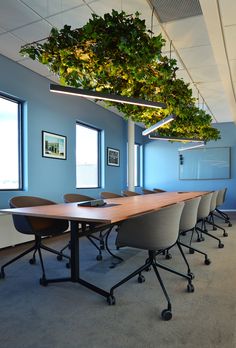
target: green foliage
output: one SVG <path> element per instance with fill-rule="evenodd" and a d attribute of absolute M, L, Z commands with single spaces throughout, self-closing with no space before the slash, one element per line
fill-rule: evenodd
<path fill-rule="evenodd" d="M 162 55 L 161 51 L 165 41 L 161 35 L 155 36 L 149 35 L 144 20 L 139 19 L 139 14 L 127 15 L 123 11 L 119 13 L 113 9 L 111 14 L 106 14 L 102 17 L 93 14 L 91 19 L 81 28 L 72 30 L 70 26 L 65 25 L 63 29 L 59 30 L 53 28 L 48 39 L 42 43 L 27 44 L 21 48 L 21 54 L 48 66 L 49 70 L 59 76 L 61 84 L 70 86 L 133 97 L 166 103 L 167 109 L 156 109 L 126 104 L 108 103 L 116 106 L 126 117 L 138 122 L 143 122 L 148 128 L 171 113 L 177 114 L 176 120 L 160 128 L 159 134 L 167 136 L 192 137 L 207 140 L 216 140 L 220 138 L 219 131 L 211 126 L 211 116 L 195 106 L 195 101 L 192 95 L 192 91 L 184 81 L 176 78 L 177 65 L 175 60 Z"/>

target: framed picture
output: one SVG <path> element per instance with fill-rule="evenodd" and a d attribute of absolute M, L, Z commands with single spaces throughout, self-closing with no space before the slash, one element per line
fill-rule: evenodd
<path fill-rule="evenodd" d="M 66 137 L 61 135 L 56 134 L 44 131 L 42 131 L 42 156 L 45 157 L 57 159 L 61 159 L 65 160 L 66 158 Z"/>
<path fill-rule="evenodd" d="M 107 165 L 112 166 L 119 166 L 120 164 L 120 151 L 116 149 L 110 148 L 108 146 L 107 151 Z"/>

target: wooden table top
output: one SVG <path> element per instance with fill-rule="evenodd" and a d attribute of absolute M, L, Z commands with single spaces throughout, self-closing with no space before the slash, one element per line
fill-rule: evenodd
<path fill-rule="evenodd" d="M 7 209 L 0 210 L 2 212 L 12 214 L 32 216 L 52 218 L 89 222 L 105 224 L 111 224 L 128 219 L 133 216 L 161 209 L 163 207 L 179 202 L 183 201 L 206 194 L 208 192 L 165 192 L 153 194 L 141 195 L 129 197 L 113 198 L 104 200 L 107 204 L 101 207 L 93 207 L 77 206 L 77 203 L 69 203 L 41 206 Z"/>

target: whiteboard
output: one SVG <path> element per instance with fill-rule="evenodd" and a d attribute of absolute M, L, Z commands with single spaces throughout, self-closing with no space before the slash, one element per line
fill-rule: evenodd
<path fill-rule="evenodd" d="M 230 147 L 215 147 L 217 148 L 212 148 L 194 149 L 182 151 L 179 152 L 179 180 L 195 180 L 218 179 L 230 179 Z"/>

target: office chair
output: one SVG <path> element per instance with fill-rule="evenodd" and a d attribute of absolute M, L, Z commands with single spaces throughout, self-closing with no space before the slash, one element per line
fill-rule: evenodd
<path fill-rule="evenodd" d="M 30 264 L 35 264 L 36 260 L 36 252 L 38 252 L 42 271 L 42 276 L 40 279 L 40 285 L 46 285 L 47 283 L 41 249 L 48 251 L 61 257 L 64 257 L 70 260 L 69 256 L 63 254 L 47 246 L 42 243 L 42 237 L 56 236 L 60 235 L 68 229 L 68 223 L 66 220 L 45 218 L 28 216 L 21 215 L 17 215 L 13 214 L 12 216 L 14 225 L 17 231 L 21 233 L 30 235 L 34 235 L 35 239 L 34 241 L 34 245 L 2 266 L 1 268 L 0 277 L 3 278 L 5 277 L 5 273 L 4 268 L 13 263 L 24 256 L 33 251 L 32 257 L 29 261 Z M 11 198 L 9 204 L 11 208 L 15 208 L 30 207 L 48 205 L 56 204 L 55 202 L 45 199 L 39 197 L 27 196 L 18 196 Z"/>
<path fill-rule="evenodd" d="M 139 193 L 132 191 L 127 190 L 123 190 L 122 193 L 123 196 L 126 197 L 134 196 L 141 195 Z"/>
<path fill-rule="evenodd" d="M 117 244 L 122 246 L 124 245 L 131 247 L 148 251 L 148 256 L 143 265 L 113 286 L 110 290 L 110 295 L 108 298 L 108 304 L 115 304 L 114 290 L 138 274 L 138 282 L 142 283 L 146 280 L 141 273 L 148 268 L 152 267 L 160 284 L 167 302 L 167 308 L 162 311 L 161 316 L 163 320 L 170 320 L 172 317 L 171 302 L 163 282 L 159 273 L 158 268 L 165 269 L 162 264 L 158 263 L 156 259 L 157 254 L 161 253 L 172 246 L 177 242 L 179 231 L 179 226 L 181 214 L 185 203 L 179 203 L 168 206 L 157 211 L 147 213 L 143 215 L 131 218 L 122 222 L 119 228 L 117 238 Z M 193 290 L 193 286 L 190 277 L 185 277 L 189 279 L 187 288 L 191 293 Z"/>
<path fill-rule="evenodd" d="M 157 188 L 154 188 L 153 191 L 155 191 L 157 193 L 167 192 L 168 191 Z"/>
<path fill-rule="evenodd" d="M 151 190 L 142 188 L 142 193 L 145 194 L 153 194 L 158 192 Z"/>
<path fill-rule="evenodd" d="M 220 206 L 223 205 L 226 196 L 227 188 L 225 188 L 218 191 L 218 195 L 216 201 L 216 208 L 214 213 L 213 214 L 217 217 L 224 220 L 226 224 L 227 222 L 228 224 L 228 226 L 231 227 L 232 225 L 231 220 L 230 222 L 230 217 L 224 212 L 219 209 Z"/>
<path fill-rule="evenodd" d="M 216 210 L 216 205 L 217 197 L 219 193 L 219 191 L 215 190 L 217 191 L 214 191 L 212 196 L 210 208 L 210 212 L 208 217 L 206 221 L 207 223 L 212 225 L 213 226 L 213 230 L 221 229 L 223 232 L 223 236 L 226 237 L 228 236 L 228 234 L 223 227 L 220 226 L 215 223 L 214 214 L 215 208 Z"/>
<path fill-rule="evenodd" d="M 102 199 L 117 198 L 122 197 L 121 195 L 115 193 L 109 192 L 102 192 L 101 191 L 100 196 Z"/>
<path fill-rule="evenodd" d="M 197 218 L 197 223 L 195 229 L 198 234 L 198 236 L 197 241 L 200 242 L 204 240 L 204 237 L 201 235 L 203 234 L 207 235 L 217 240 L 218 242 L 218 247 L 223 249 L 224 245 L 220 239 L 213 235 L 209 233 L 207 229 L 206 230 L 206 225 L 207 219 L 210 213 L 212 196 L 213 196 L 213 192 L 211 192 L 207 194 L 202 196 L 199 204 Z M 197 225 L 201 224 L 200 227 Z"/>

